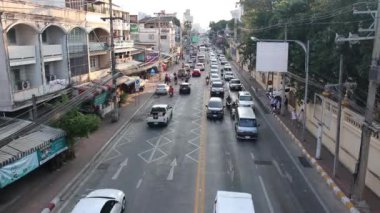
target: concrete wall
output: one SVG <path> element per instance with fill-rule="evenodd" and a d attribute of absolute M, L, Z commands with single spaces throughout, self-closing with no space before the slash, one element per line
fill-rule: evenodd
<path fill-rule="evenodd" d="M 4 44 L 5 44 L 4 38 L 6 34 L 3 30 L 3 29 L 0 22 L 0 98 L 0 108 L 3 107 L 8 107 L 10 104 L 12 100 L 11 93 L 12 92 L 10 83 L 9 68 L 9 62 L 7 54 L 7 49 Z"/>

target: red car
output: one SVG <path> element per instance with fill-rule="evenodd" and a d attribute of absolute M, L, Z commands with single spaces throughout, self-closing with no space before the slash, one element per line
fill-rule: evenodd
<path fill-rule="evenodd" d="M 192 73 L 192 77 L 200 77 L 201 75 L 201 73 L 199 69 L 194 69 Z"/>

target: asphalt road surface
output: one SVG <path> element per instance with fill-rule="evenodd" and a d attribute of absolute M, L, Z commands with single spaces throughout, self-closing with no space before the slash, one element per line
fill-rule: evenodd
<path fill-rule="evenodd" d="M 194 78 L 190 80 L 192 90 L 190 95 L 179 95 L 177 86 L 174 97 L 164 96 L 153 96 L 148 102 L 136 115 L 129 124 L 115 139 L 110 146 L 94 164 L 93 169 L 83 176 L 75 190 L 70 192 L 71 196 L 58 207 L 60 212 L 69 212 L 80 198 L 84 196 L 92 190 L 102 188 L 114 188 L 123 190 L 126 194 L 127 202 L 127 212 L 183 213 L 190 212 L 212 212 L 215 194 L 217 190 L 223 190 L 247 192 L 252 194 L 256 212 L 348 212 L 345 208 L 335 197 L 314 169 L 305 166 L 299 161 L 303 154 L 290 140 L 286 133 L 278 125 L 271 114 L 265 112 L 259 106 L 256 110 L 257 117 L 260 124 L 258 141 L 238 142 L 235 138 L 234 123 L 226 109 L 224 119 L 219 121 L 207 120 L 205 116 L 205 105 L 209 97 L 209 87 L 205 85 L 205 77 L 208 70 L 208 65 L 200 78 Z M 144 120 L 152 105 L 158 103 L 168 103 L 174 107 L 173 118 L 167 127 L 149 128 Z M 250 92 L 250 83 L 243 80 L 245 88 Z M 225 86 L 228 92 L 228 82 Z"/>

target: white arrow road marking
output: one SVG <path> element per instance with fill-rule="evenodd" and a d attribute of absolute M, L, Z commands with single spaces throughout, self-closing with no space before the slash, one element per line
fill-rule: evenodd
<path fill-rule="evenodd" d="M 170 165 L 171 167 L 168 175 L 167 178 L 168 182 L 170 180 L 173 180 L 174 176 L 174 168 L 177 166 L 176 157 L 171 163 Z"/>
<path fill-rule="evenodd" d="M 137 189 L 141 186 L 142 180 L 142 179 L 141 177 L 138 181 L 137 186 L 136 184 L 136 189 Z"/>
<path fill-rule="evenodd" d="M 113 176 L 112 178 L 113 180 L 117 179 L 121 172 L 124 166 L 125 167 L 126 167 L 128 162 L 128 158 L 127 158 L 121 163 L 119 168 Z"/>

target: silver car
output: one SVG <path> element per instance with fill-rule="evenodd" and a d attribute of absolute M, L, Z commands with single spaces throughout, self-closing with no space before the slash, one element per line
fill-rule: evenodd
<path fill-rule="evenodd" d="M 157 95 L 167 95 L 168 93 L 168 86 L 165 84 L 158 84 L 156 88 L 155 93 Z"/>

